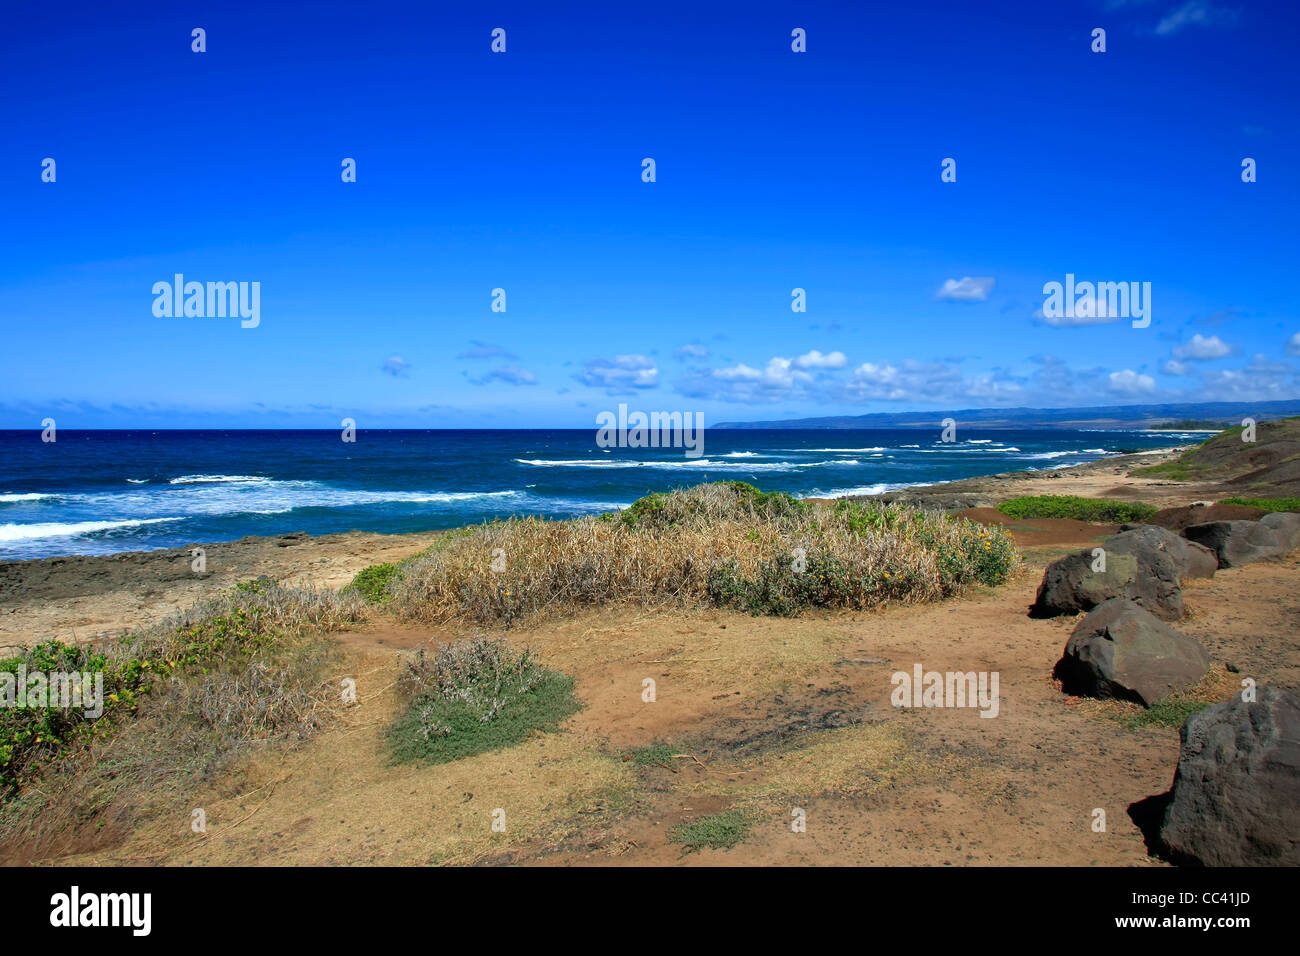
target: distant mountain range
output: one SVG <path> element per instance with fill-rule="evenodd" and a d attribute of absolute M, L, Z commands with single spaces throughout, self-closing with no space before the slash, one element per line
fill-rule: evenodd
<path fill-rule="evenodd" d="M 712 427 L 719 429 L 834 429 L 937 428 L 945 417 L 954 419 L 957 424 L 985 428 L 1143 428 L 1184 420 L 1211 421 L 1225 425 L 1238 424 L 1247 417 L 1260 421 L 1300 415 L 1300 399 L 1254 403 L 1220 402 L 1147 404 L 1062 408 L 1010 408 L 870 413 L 856 416 L 831 416 L 778 421 L 724 422 Z"/>

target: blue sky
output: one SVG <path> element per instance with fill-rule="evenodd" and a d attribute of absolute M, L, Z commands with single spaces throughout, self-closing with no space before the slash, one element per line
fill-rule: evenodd
<path fill-rule="evenodd" d="M 334 427 L 347 415 L 364 427 L 589 427 L 598 411 L 617 407 L 702 411 L 707 422 L 922 408 L 1296 398 L 1300 393 L 1300 308 L 1296 307 L 1298 14 L 1294 5 L 1213 0 L 902 4 L 750 3 L 565 4 L 257 3 L 11 4 L 0 44 L 7 117 L 0 157 L 0 298 L 7 346 L 0 354 L 0 427 L 35 427 L 48 415 L 64 427 Z M 1079 280 L 1151 282 L 1153 322 L 1055 323 L 1042 317 L 1044 282 Z M 260 325 L 245 330 L 235 318 L 155 317 L 152 287 L 179 272 L 188 280 L 260 282 Z M 941 160 L 956 159 L 957 182 L 940 182 Z M 357 182 L 340 181 L 343 158 L 357 160 Z M 1244 157 L 1257 160 L 1257 182 L 1240 181 Z M 807 312 L 791 311 L 791 289 L 806 289 Z M 793 28 L 807 30 L 807 53 L 791 51 Z M 191 52 L 193 27 L 206 30 L 207 52 Z M 506 53 L 489 50 L 495 27 L 506 29 Z M 492 289 L 506 289 L 506 312 L 492 312 Z M 1090 51 L 1096 27 L 1106 29 L 1106 53 Z M 41 182 L 44 158 L 56 160 L 56 182 Z M 642 182 L 643 158 L 656 160 L 656 182 Z"/>

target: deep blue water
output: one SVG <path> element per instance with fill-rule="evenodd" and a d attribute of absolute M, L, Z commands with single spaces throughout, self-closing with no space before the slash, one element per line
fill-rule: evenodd
<path fill-rule="evenodd" d="M 528 513 L 562 517 L 613 510 L 647 493 L 710 480 L 747 480 L 763 488 L 810 496 L 840 496 L 1006 471 L 1060 467 L 1093 460 L 1121 449 L 1155 448 L 1204 438 L 1198 434 L 1131 431 L 961 430 L 957 443 L 940 443 L 938 430 L 707 430 L 701 458 L 689 460 L 680 449 L 600 449 L 593 429 L 577 430 L 360 431 L 355 443 L 343 443 L 338 431 L 58 431 L 56 443 L 42 443 L 40 431 L 0 431 L 0 559 L 142 550 L 297 531 L 319 534 L 357 529 L 391 533 L 449 528 L 501 516 Z"/>

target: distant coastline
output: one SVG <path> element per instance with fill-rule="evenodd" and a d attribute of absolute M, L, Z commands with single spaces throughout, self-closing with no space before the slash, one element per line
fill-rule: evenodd
<path fill-rule="evenodd" d="M 1251 403 L 1225 402 L 1169 403 L 1063 408 L 995 408 L 871 413 L 854 416 L 829 416 L 784 420 L 741 422 L 723 422 L 711 427 L 722 430 L 764 429 L 939 429 L 944 419 L 952 419 L 958 427 L 977 427 L 981 429 L 1014 429 L 1019 428 L 1093 430 L 1153 429 L 1186 431 L 1172 426 L 1193 420 L 1208 430 L 1240 423 L 1245 417 L 1261 422 L 1300 414 L 1300 399 Z"/>

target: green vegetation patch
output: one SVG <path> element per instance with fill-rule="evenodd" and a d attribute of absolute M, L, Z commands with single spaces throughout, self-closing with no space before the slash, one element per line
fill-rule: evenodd
<path fill-rule="evenodd" d="M 1123 727 L 1133 730 L 1152 725 L 1176 729 L 1181 728 L 1190 716 L 1208 707 L 1214 702 L 1201 695 L 1175 693 L 1153 704 L 1149 707 L 1135 712 L 1121 714 L 1116 718 Z"/>
<path fill-rule="evenodd" d="M 1013 498 L 998 505 L 996 510 L 1013 518 L 1071 519 L 1094 523 L 1115 524 L 1144 522 L 1159 510 L 1150 504 L 1060 495 L 1038 495 Z"/>
<path fill-rule="evenodd" d="M 1219 504 L 1251 507 L 1273 512 L 1300 512 L 1300 497 L 1248 498 L 1235 496 L 1220 500 Z"/>
<path fill-rule="evenodd" d="M 682 846 L 686 852 L 694 852 L 706 848 L 730 850 L 746 839 L 752 830 L 754 823 L 753 815 L 739 809 L 729 809 L 721 812 L 679 824 L 670 830 L 669 841 Z"/>
<path fill-rule="evenodd" d="M 638 767 L 661 766 L 673 767 L 671 761 L 678 755 L 678 751 L 669 745 L 660 743 L 632 749 L 624 754 L 624 758 L 631 761 Z"/>
<path fill-rule="evenodd" d="M 574 695 L 574 678 L 541 666 L 529 649 L 516 654 L 503 639 L 478 638 L 460 640 L 441 647 L 432 655 L 421 648 L 406 659 L 402 687 L 412 698 L 406 711 L 389 730 L 388 737 L 395 762 L 417 761 L 438 764 L 517 745 L 536 731 L 552 732 L 583 705 Z"/>
<path fill-rule="evenodd" d="M 364 568 L 354 578 L 348 588 L 357 592 L 368 602 L 374 604 L 387 603 L 391 598 L 390 586 L 400 569 L 398 563 L 382 563 Z"/>
<path fill-rule="evenodd" d="M 746 482 L 728 481 L 711 484 L 712 493 L 707 495 L 688 495 L 668 493 L 654 493 L 638 499 L 618 515 L 618 519 L 626 528 L 656 528 L 673 527 L 703 521 L 778 518 L 802 514 L 812 506 L 786 492 L 765 492 Z"/>

